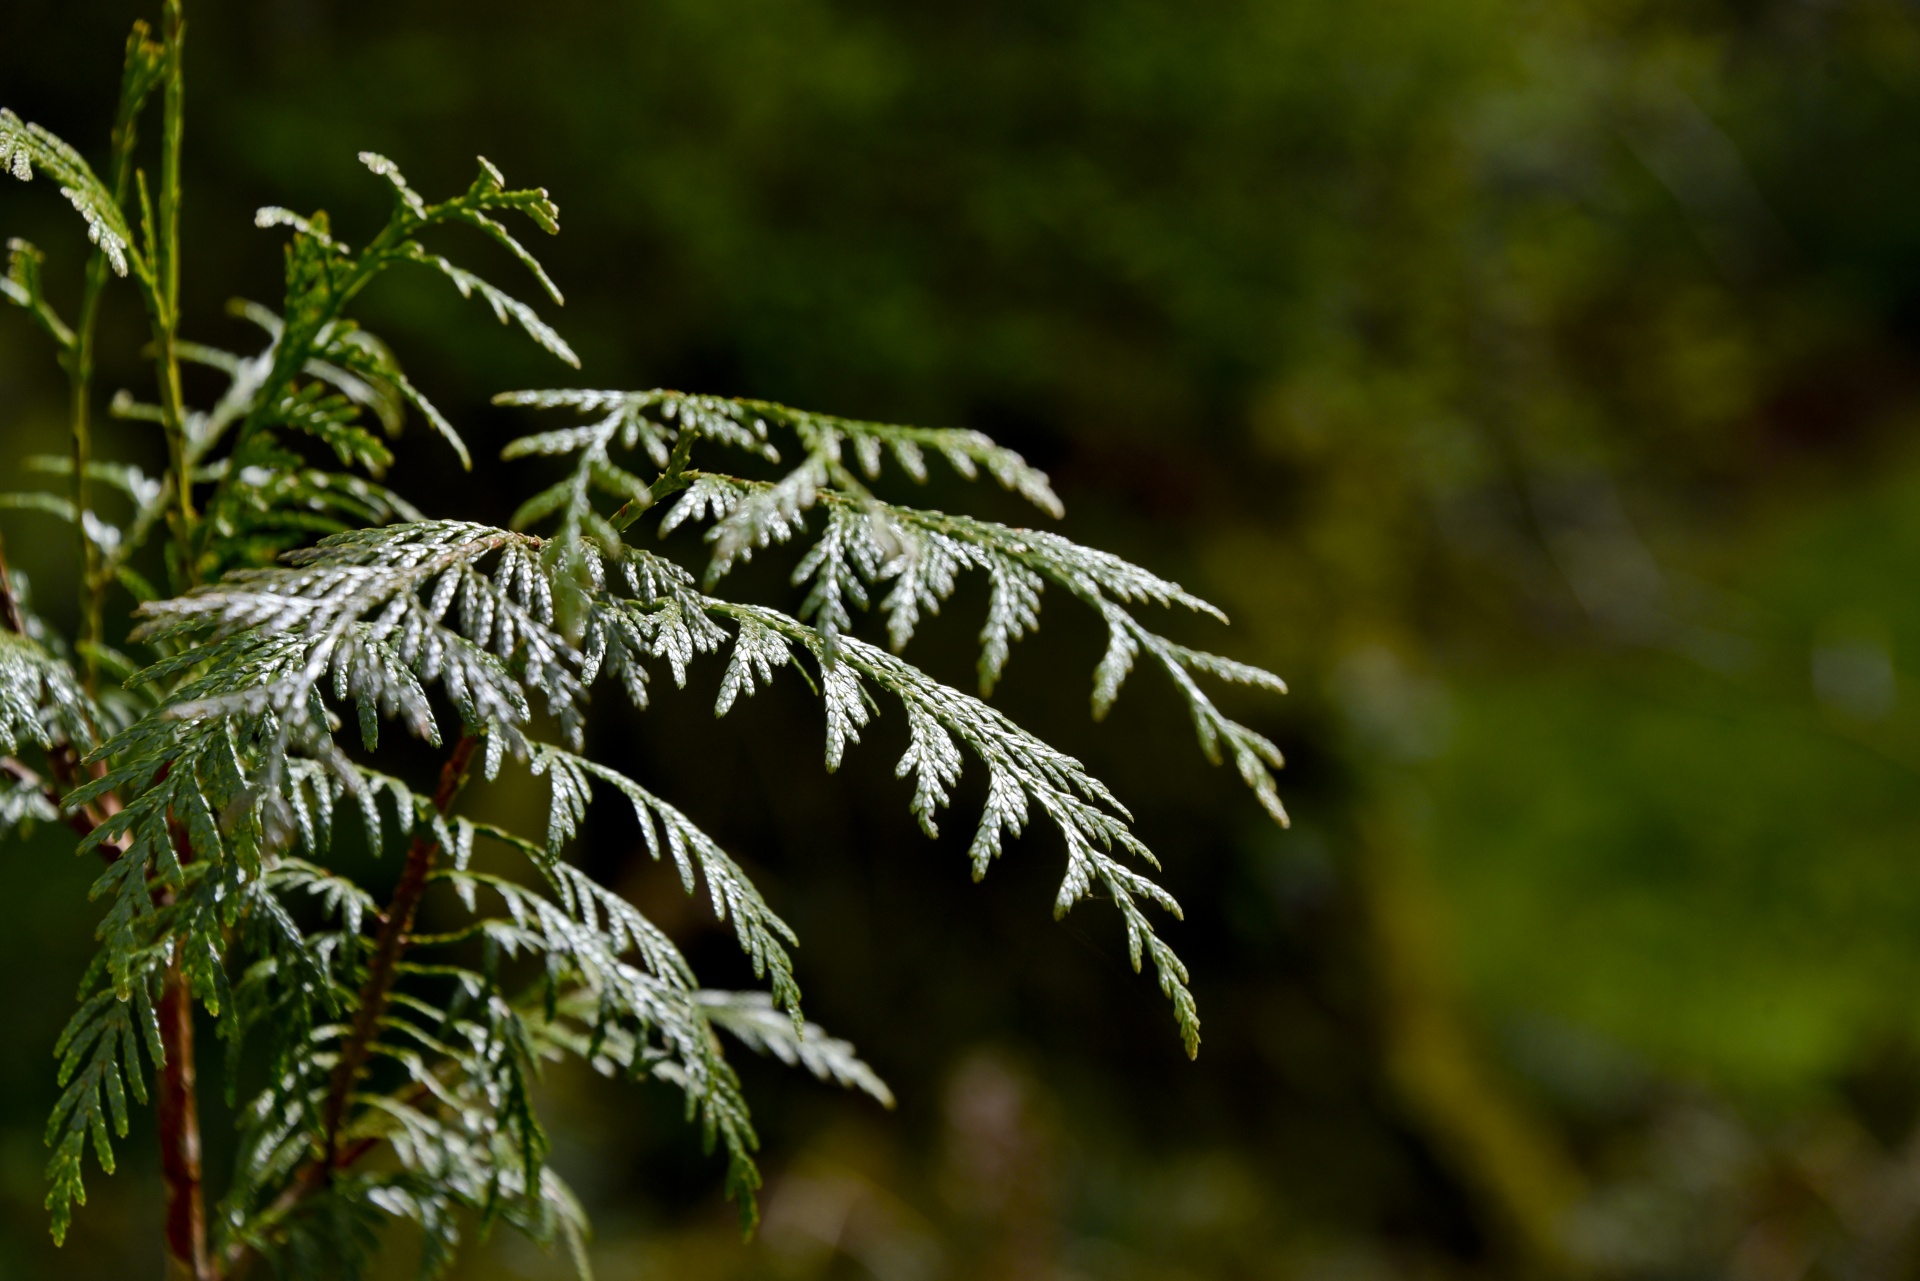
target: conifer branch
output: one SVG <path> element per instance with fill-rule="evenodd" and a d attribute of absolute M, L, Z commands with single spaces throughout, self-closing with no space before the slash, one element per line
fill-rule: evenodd
<path fill-rule="evenodd" d="M 905 714 L 912 814 L 931 836 L 969 757 L 987 770 L 987 796 L 969 855 L 977 878 L 1038 813 L 1066 844 L 1056 914 L 1093 895 L 1115 903 L 1136 970 L 1150 963 L 1192 1053 L 1199 1027 L 1185 967 L 1149 921 L 1148 905 L 1179 916 L 1120 800 L 1079 764 L 983 702 L 1051 583 L 1100 614 L 1110 638 L 1095 675 L 1094 714 L 1108 707 L 1137 658 L 1161 666 L 1188 704 L 1203 751 L 1233 763 L 1276 819 L 1275 745 L 1217 710 L 1200 677 L 1280 691 L 1277 677 L 1157 635 L 1134 616 L 1142 604 L 1219 613 L 1165 578 L 1060 537 L 882 501 L 882 484 L 923 480 L 936 453 L 964 478 L 989 477 L 1053 516 L 1061 507 L 1044 473 L 982 434 L 839 418 L 768 403 L 660 390 L 511 393 L 504 403 L 576 409 L 590 421 L 512 443 L 506 457 L 571 456 L 566 477 L 527 500 L 511 524 L 558 521 L 551 537 L 426 517 L 379 482 L 408 405 L 468 463 L 461 436 L 346 308 L 388 266 L 424 265 L 566 363 L 576 353 L 531 307 L 422 243 L 442 226 L 475 229 L 509 251 L 556 305 L 561 292 L 497 215 L 510 209 L 555 233 L 558 212 L 544 189 L 511 189 L 488 161 L 464 193 L 430 204 L 384 156 L 360 157 L 393 191 L 390 217 L 356 252 L 318 214 L 262 208 L 255 225 L 290 230 L 279 310 L 239 305 L 267 338 L 252 355 L 189 342 L 182 328 L 183 0 L 163 0 L 160 39 L 138 25 L 128 43 L 107 182 L 61 139 L 0 109 L 0 168 L 24 181 L 38 168 L 56 179 L 95 243 L 73 328 L 45 294 L 39 250 L 16 242 L 0 291 L 50 337 L 69 375 L 72 451 L 29 468 L 65 480 L 65 490 L 0 495 L 0 506 L 69 520 L 81 545 L 77 646 L 26 609 L 0 553 L 0 833 L 60 816 L 101 859 L 99 945 L 57 1048 L 60 1095 L 48 1124 L 51 1230 L 64 1239 L 90 1147 L 105 1173 L 151 1080 L 157 1095 L 169 1274 L 183 1281 L 235 1279 L 259 1262 L 304 1274 L 365 1278 L 382 1223 L 403 1218 L 420 1228 L 423 1274 L 443 1273 L 474 1216 L 568 1248 L 584 1275 L 584 1213 L 548 1160 L 531 1084 L 544 1061 L 571 1056 L 605 1073 L 672 1084 L 710 1147 L 724 1147 L 728 1192 L 753 1224 L 757 1133 L 724 1045 L 744 1046 L 890 1104 L 889 1090 L 855 1052 L 801 1015 L 791 931 L 736 860 L 670 802 L 585 753 L 589 688 L 605 675 L 642 711 L 656 667 L 683 686 L 700 656 L 727 651 L 717 715 L 793 664 L 823 701 L 829 770 L 887 702 Z M 630 801 L 647 848 L 728 922 L 764 991 L 710 992 L 666 933 L 566 859 L 599 784 Z M 108 273 L 132 277 L 150 314 L 156 386 L 148 403 L 122 391 L 110 416 L 164 434 L 169 466 L 158 477 L 105 458 L 90 405 L 97 316 Z M 229 1089 L 264 1065 L 266 1083 L 242 1103 L 235 1167 L 210 1235 L 196 1105 L 195 1004 L 220 1023 Z M 989 579 L 978 699 L 938 681 L 898 653 L 968 569 Z M 493 780 L 509 755 L 551 786 L 546 840 L 531 840 L 450 813 L 471 767 Z M 433 690 L 453 706 L 462 727 L 429 797 L 355 759 L 345 726 L 370 753 L 389 720 L 437 747 L 441 731 Z M 376 849 L 396 822 L 409 840 L 386 911 L 333 863 L 337 812 L 357 810 Z M 712 594 L 732 566 L 794 542 L 805 599 L 792 612 Z M 659 528 L 706 523 L 707 579 L 630 543 L 640 516 L 676 494 Z M 102 598 L 115 583 L 139 602 L 127 646 L 149 664 L 106 647 Z M 142 105 L 160 93 L 160 165 L 153 183 L 130 160 Z M 441 933 L 414 931 L 422 897 L 439 883 L 466 912 Z M 204 410 L 184 399 L 182 361 L 223 373 L 227 388 Z M 694 467 L 718 447 L 782 468 L 764 480 Z M 480 837 L 521 855 L 517 877 L 469 866 Z M 854 634 L 869 604 L 884 615 L 892 652 Z M 562 745 L 535 737 L 536 699 Z M 619 451 L 640 451 L 656 474 L 628 469 Z M 171 599 L 147 580 L 164 563 Z M 164 561 L 147 541 L 168 529 Z"/>

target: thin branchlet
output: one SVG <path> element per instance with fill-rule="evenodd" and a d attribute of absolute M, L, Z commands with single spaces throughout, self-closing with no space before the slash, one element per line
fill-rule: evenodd
<path fill-rule="evenodd" d="M 351 1093 L 359 1079 L 388 1006 L 401 957 L 408 944 L 410 931 L 440 844 L 431 821 L 412 837 L 400 880 L 385 911 L 365 982 L 358 996 L 353 1027 L 335 1062 L 322 1119 L 322 1148 L 318 1166 L 329 1179 L 340 1155 L 340 1133 Z M 444 820 L 464 784 L 478 740 L 471 734 L 460 736 L 442 768 L 439 783 L 430 800 L 433 813 Z"/>

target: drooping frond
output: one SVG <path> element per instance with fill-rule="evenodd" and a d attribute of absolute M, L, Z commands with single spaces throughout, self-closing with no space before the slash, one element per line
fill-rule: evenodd
<path fill-rule="evenodd" d="M 642 449 L 658 468 L 667 468 L 673 443 L 685 435 L 727 445 L 778 463 L 780 455 L 769 439 L 769 423 L 765 417 L 745 410 L 746 402 L 708 395 L 696 395 L 658 389 L 636 392 L 567 390 L 508 392 L 494 397 L 496 405 L 542 408 L 571 408 L 583 415 L 606 415 L 592 426 L 558 430 L 517 439 L 506 447 L 503 458 L 542 454 L 569 454 L 594 447 L 603 452 L 616 441 L 623 450 Z"/>
<path fill-rule="evenodd" d="M 709 536 L 714 548 L 709 580 L 717 580 L 738 560 L 748 559 L 755 549 L 788 538 L 802 516 L 826 492 L 866 495 L 866 487 L 852 469 L 855 465 L 869 481 L 880 476 L 883 459 L 889 456 L 914 480 L 926 479 L 926 453 L 939 452 L 961 476 L 971 480 L 983 471 L 1052 516 L 1060 516 L 1064 510 L 1045 475 L 1016 454 L 978 431 L 903 427 L 812 414 L 762 402 L 741 402 L 744 407 L 794 431 L 806 456 L 783 477 L 772 485 L 744 487 L 716 522 Z"/>
<path fill-rule="evenodd" d="M 1038 626 L 1039 593 L 1046 582 L 1060 587 L 1097 612 L 1109 629 L 1109 645 L 1095 673 L 1092 702 L 1095 719 L 1104 718 L 1139 653 L 1144 652 L 1162 667 L 1186 701 L 1203 751 L 1216 763 L 1229 750 L 1243 779 L 1277 823 L 1288 823 L 1270 769 L 1282 765 L 1280 753 L 1270 740 L 1222 714 L 1194 678 L 1200 675 L 1281 694 L 1287 689 L 1280 678 L 1259 668 L 1180 645 L 1146 628 L 1128 605 L 1178 606 L 1225 621 L 1219 610 L 1173 583 L 1109 553 L 1080 545 L 1051 532 L 1009 527 L 977 519 L 860 500 L 831 502 L 827 533 L 802 567 L 816 574 L 810 602 L 818 612 L 832 593 L 832 584 L 822 576 L 827 560 L 818 549 L 832 545 L 839 560 L 877 585 L 890 585 L 881 603 L 894 649 L 904 648 L 922 615 L 934 613 L 951 593 L 960 572 L 976 568 L 986 573 L 990 589 L 988 613 L 981 632 L 980 680 L 989 693 L 1004 669 L 1011 643 Z"/>
<path fill-rule="evenodd" d="M 501 324 L 515 322 L 540 346 L 573 367 L 579 368 L 579 358 L 556 330 L 542 320 L 534 309 L 479 276 L 456 265 L 446 258 L 410 244 L 406 257 L 410 260 L 435 269 L 448 278 L 465 299 L 478 294 L 490 307 Z"/>
<path fill-rule="evenodd" d="M 9 109 L 0 108 L 0 168 L 23 182 L 32 180 L 36 166 L 60 184 L 61 194 L 87 224 L 89 240 L 103 252 L 116 275 L 125 277 L 131 268 L 144 278 L 148 273 L 148 266 L 133 244 L 133 236 L 114 198 L 76 150 L 41 126 L 24 122 Z"/>
<path fill-rule="evenodd" d="M 941 454 L 959 474 L 971 480 L 984 472 L 1054 516 L 1062 509 L 1045 475 L 980 432 L 892 425 L 817 414 L 765 401 L 694 395 L 657 389 L 640 392 L 580 391 L 527 391 L 496 396 L 496 403 L 544 408 L 563 407 L 607 416 L 594 425 L 527 436 L 507 446 L 506 458 L 543 454 L 580 454 L 574 476 L 530 500 L 516 517 L 516 526 L 564 511 L 567 531 L 602 532 L 591 525 L 588 491 L 595 488 L 625 500 L 626 522 L 666 493 L 684 486 L 685 451 L 701 439 L 748 450 L 776 463 L 781 457 L 769 438 L 777 428 L 795 437 L 803 457 L 779 482 L 761 488 L 717 488 L 698 477 L 688 500 L 713 503 L 718 521 L 710 581 L 770 542 L 785 540 L 822 493 L 832 489 L 866 493 L 854 467 L 868 479 L 877 479 L 888 456 L 914 481 L 927 479 L 926 455 Z M 641 448 L 666 474 L 664 492 L 610 462 L 607 451 L 616 441 L 626 449 Z M 675 446 L 682 451 L 678 468 L 672 462 Z M 687 519 L 683 500 L 677 520 Z"/>
<path fill-rule="evenodd" d="M 151 993 L 145 979 L 124 999 L 109 989 L 91 993 L 73 1014 L 54 1049 L 60 1063 L 57 1081 L 64 1088 L 46 1127 L 46 1143 L 55 1150 L 48 1171 L 50 1185 L 47 1200 L 55 1242 L 62 1243 L 71 1221 L 71 1205 L 86 1202 L 81 1160 L 90 1138 L 102 1171 L 113 1174 L 115 1162 L 110 1134 L 124 1138 L 129 1131 L 128 1094 L 141 1104 L 148 1102 L 141 1048 L 155 1069 L 165 1060 Z"/>
<path fill-rule="evenodd" d="M 742 448 L 776 461 L 779 454 L 767 440 L 764 421 L 741 424 L 724 411 L 734 403 L 713 397 L 688 397 L 658 392 L 519 392 L 495 397 L 498 404 L 538 407 L 570 407 L 581 413 L 606 415 L 593 424 L 523 437 L 510 443 L 501 455 L 508 460 L 541 455 L 578 455 L 572 474 L 523 502 L 510 523 L 520 529 L 559 513 L 559 540 L 568 547 L 587 535 L 610 547 L 619 542 L 618 531 L 680 483 L 674 459 L 684 468 L 694 441 L 703 438 Z M 613 461 L 610 451 L 616 445 L 628 451 L 640 449 L 667 474 L 651 485 Z M 611 495 L 623 504 L 610 522 L 592 508 L 592 493 Z"/>
<path fill-rule="evenodd" d="M 1129 827 L 1129 816 L 1109 790 L 1073 759 L 1031 735 L 993 707 L 937 681 L 896 655 L 849 636 L 830 646 L 815 628 L 771 609 L 712 600 L 709 607 L 716 615 L 758 627 L 752 644 L 763 649 L 770 634 L 809 653 L 818 667 L 827 722 L 827 763 L 831 770 L 871 718 L 873 705 L 867 682 L 898 700 L 907 716 L 910 740 L 896 773 L 915 776 L 914 813 L 930 835 L 962 768 L 962 746 L 988 768 L 988 800 L 969 852 L 977 880 L 1002 851 L 1005 836 L 1021 834 L 1033 805 L 1058 829 L 1066 844 L 1069 862 L 1054 904 L 1057 917 L 1098 889 L 1110 897 L 1124 917 L 1131 962 L 1138 971 L 1144 958 L 1152 959 L 1161 989 L 1173 1002 L 1182 1037 L 1190 1055 L 1198 1052 L 1199 1024 L 1185 965 L 1153 929 L 1139 902 L 1143 899 L 1179 918 L 1179 905 L 1164 889 L 1120 860 L 1128 854 L 1156 868 L 1157 860 Z"/>
<path fill-rule="evenodd" d="M 683 814 L 619 772 L 547 745 L 534 746 L 533 770 L 549 775 L 552 795 L 548 837 L 549 848 L 556 848 L 576 833 L 590 796 L 590 780 L 597 779 L 613 786 L 630 801 L 649 852 L 657 861 L 664 851 L 675 865 L 686 892 L 694 893 L 697 876 L 706 882 L 713 911 L 720 921 L 732 920 L 738 942 L 753 964 L 755 977 L 768 979 L 774 1002 L 798 1018 L 800 994 L 785 946 L 798 943 L 792 929 L 771 910 L 737 863 Z"/>
<path fill-rule="evenodd" d="M 904 648 L 925 616 L 937 613 L 966 571 L 982 570 L 989 581 L 989 605 L 980 636 L 979 676 L 983 693 L 990 693 L 1003 672 L 1013 643 L 1038 627 L 1042 592 L 1050 582 L 1097 612 L 1109 629 L 1109 644 L 1095 671 L 1092 705 L 1096 720 L 1105 716 L 1142 651 L 1162 667 L 1186 701 L 1203 752 L 1216 763 L 1228 752 L 1242 778 L 1278 824 L 1288 823 L 1271 770 L 1283 764 L 1278 748 L 1266 737 L 1223 714 L 1194 678 L 1200 675 L 1283 694 L 1285 682 L 1262 669 L 1178 644 L 1144 627 L 1128 605 L 1177 606 L 1224 621 L 1220 610 L 1172 582 L 1106 552 L 1083 546 L 1054 533 L 890 504 L 837 491 L 824 492 L 825 526 L 794 572 L 794 581 L 809 588 L 799 614 L 813 623 L 830 645 L 877 596 L 894 649 Z M 708 540 L 717 542 L 739 505 L 770 494 L 779 485 L 703 476 L 689 488 L 662 522 L 669 530 L 689 520 L 712 519 Z M 764 526 L 769 541 L 796 539 L 805 527 L 797 518 Z"/>
<path fill-rule="evenodd" d="M 890 1109 L 894 1104 L 894 1095 L 873 1069 L 858 1057 L 851 1043 L 828 1035 L 819 1025 L 807 1022 L 797 1031 L 791 1018 L 777 1009 L 766 993 L 704 990 L 695 995 L 709 1020 L 758 1052 L 769 1055 L 790 1066 L 802 1066 L 819 1079 L 860 1090 Z"/>
<path fill-rule="evenodd" d="M 391 242 L 384 246 L 377 241 L 369 253 L 387 261 L 409 261 L 432 267 L 448 277 L 465 298 L 479 292 L 501 322 L 516 321 L 536 343 L 577 369 L 580 361 L 567 343 L 528 306 L 476 275 L 431 252 L 411 238 L 421 230 L 439 224 L 462 224 L 477 227 L 512 253 L 532 273 L 555 304 L 562 301 L 560 293 L 533 255 L 499 222 L 488 215 L 493 210 L 520 211 L 550 234 L 558 231 L 558 210 L 544 190 L 508 190 L 500 171 L 482 156 L 479 175 L 463 196 L 431 206 L 407 182 L 393 161 L 375 153 L 362 151 L 359 158 L 373 173 L 387 179 L 395 189 L 395 215 L 382 239 Z"/>
<path fill-rule="evenodd" d="M 299 716 L 325 685 L 337 699 L 357 702 L 363 732 L 372 742 L 382 716 L 399 716 L 415 734 L 439 742 L 423 683 L 438 683 L 470 725 L 489 728 L 503 743 L 516 743 L 528 712 L 526 690 L 540 691 L 569 734 L 579 734 L 580 657 L 555 630 L 551 586 L 535 559 L 535 541 L 504 531 L 460 522 L 422 522 L 336 534 L 277 568 L 241 571 L 184 597 L 142 607 L 149 620 L 143 635 L 155 639 L 197 635 L 219 640 L 254 631 L 297 637 L 301 660 L 275 672 L 271 680 L 199 705 L 208 710 L 272 709 Z"/>

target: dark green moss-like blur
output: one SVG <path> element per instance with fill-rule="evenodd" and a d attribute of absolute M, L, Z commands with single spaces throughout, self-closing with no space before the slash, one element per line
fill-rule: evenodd
<path fill-rule="evenodd" d="M 893 1115 L 749 1064 L 770 1173 L 764 1231 L 746 1246 L 673 1102 L 558 1074 L 546 1083 L 558 1161 L 591 1203 L 601 1278 L 1035 1278 L 1907 1276 L 1920 1264 L 1920 683 L 1920 14 L 1896 0 L 1404 0 L 1388 7 L 1327 0 L 981 0 L 965 5 L 876 0 L 190 0 L 187 330 L 212 342 L 246 342 L 227 297 L 277 298 L 278 237 L 251 227 L 255 206 L 326 207 L 350 241 L 387 199 L 353 157 L 380 150 L 429 193 L 466 184 L 476 152 L 556 195 L 565 232 L 539 249 L 570 302 L 553 319 L 586 362 L 577 380 L 431 279 L 383 280 L 366 316 L 486 458 L 466 477 L 424 431 L 407 436 L 391 481 L 432 514 L 502 521 L 539 478 L 488 459 L 523 420 L 486 404 L 496 390 L 571 382 L 750 394 L 838 413 L 988 429 L 1053 471 L 1074 536 L 1118 551 L 1226 605 L 1234 627 L 1191 637 L 1286 675 L 1290 699 L 1235 707 L 1289 749 L 1290 832 L 1274 830 L 1228 775 L 1198 760 L 1179 705 L 1142 672 L 1105 726 L 1085 716 L 1100 637 L 1054 602 L 1046 635 L 1017 649 L 999 703 L 1109 779 L 1167 862 L 1207 1039 L 1188 1065 L 1157 995 L 1098 912 L 1047 919 L 1060 852 L 1034 834 L 975 888 L 958 845 L 917 835 L 881 740 L 830 779 L 801 693 L 714 725 L 703 686 L 596 744 L 742 853 L 799 933 L 809 1012 L 862 1047 L 903 1099 Z M 10 846 L 0 954 L 21 1032 L 0 1049 L 0 1276 L 121 1278 L 155 1265 L 156 1181 L 137 1145 L 55 1253 L 38 1203 L 53 1042 L 88 946 L 87 874 L 49 842 Z M 10 0 L 0 19 L 0 102 L 100 153 L 133 2 Z M 62 383 L 37 332 L 0 313 L 0 473 L 63 439 Z M 585 857 L 720 972 L 727 942 L 612 824 Z M 76 286 L 85 242 L 48 184 L 0 186 L 0 228 L 44 246 L 54 289 Z M 8 512 L 6 551 L 49 595 L 72 567 L 66 532 Z M 125 295 L 106 317 L 104 387 L 143 385 L 139 317 Z M 503 1241 L 472 1253 L 460 1278 L 561 1277 L 566 1267 Z M 930 662 L 964 677 L 969 609 L 955 609 Z"/>

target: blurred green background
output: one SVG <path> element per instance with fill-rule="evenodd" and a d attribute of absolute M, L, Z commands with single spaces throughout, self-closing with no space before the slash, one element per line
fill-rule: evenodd
<path fill-rule="evenodd" d="M 1287 833 L 1195 752 L 1177 700 L 1142 673 L 1103 727 L 1084 712 L 1100 636 L 1056 599 L 996 701 L 1116 785 L 1189 913 L 1169 934 L 1193 966 L 1207 1042 L 1190 1066 L 1152 984 L 1129 974 L 1117 925 L 1092 908 L 1049 922 L 1059 851 L 1036 834 L 972 888 L 958 830 L 930 845 L 912 829 L 883 734 L 832 780 L 820 773 L 817 717 L 797 684 L 716 725 L 709 683 L 599 732 L 597 749 L 660 788 L 741 855 L 799 931 L 810 1013 L 861 1046 L 903 1099 L 892 1115 L 750 1063 L 769 1167 L 765 1229 L 745 1246 L 674 1100 L 558 1073 L 546 1083 L 560 1164 L 594 1209 L 601 1278 L 970 1278 L 1900 1277 L 1920 1267 L 1920 379 L 1920 12 L 1903 0 L 975 0 L 967 5 L 889 0 L 191 0 L 187 329 L 209 342 L 251 343 L 223 302 L 278 297 L 279 236 L 251 229 L 255 206 L 327 207 L 349 241 L 378 221 L 387 198 L 353 156 L 381 150 L 429 194 L 466 184 L 476 152 L 556 194 L 566 231 L 538 248 L 570 300 L 555 320 L 586 361 L 578 379 L 427 277 L 384 280 L 363 313 L 486 457 L 530 420 L 486 405 L 511 386 L 671 386 L 996 433 L 1054 472 L 1072 536 L 1121 552 L 1224 604 L 1235 625 L 1179 635 L 1282 672 L 1294 694 L 1232 705 L 1289 749 Z M 6 847 L 9 1032 L 0 1054 L 0 1275 L 149 1276 L 159 1207 L 144 1153 L 101 1180 L 67 1250 L 50 1249 L 38 1201 L 53 1040 L 87 949 L 86 872 L 48 839 Z M 0 101 L 100 154 L 131 5 L 118 0 L 5 0 L 0 23 Z M 62 442 L 62 386 L 37 333 L 0 314 L 0 469 Z M 392 479 L 432 514 L 502 520 L 540 477 L 484 458 L 469 478 L 415 431 Z M 581 854 L 727 978 L 727 941 L 609 820 Z M 48 184 L 0 188 L 0 227 L 47 247 L 56 289 L 76 286 L 84 242 Z M 11 558 L 44 584 L 70 571 L 67 535 L 23 513 L 4 522 Z M 561 1277 L 564 1264 L 500 1239 L 462 1264 L 461 1278 Z M 138 313 L 119 297 L 103 386 L 143 386 Z M 924 656 L 958 678 L 976 611 L 963 598 Z M 936 486 L 926 500 L 1017 516 L 993 495 Z M 512 279 L 484 244 L 454 254 Z"/>

